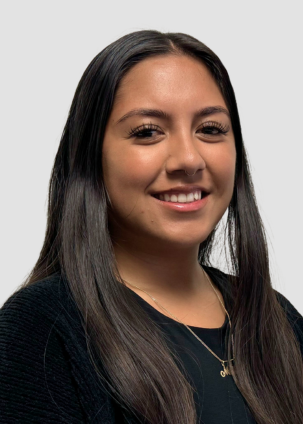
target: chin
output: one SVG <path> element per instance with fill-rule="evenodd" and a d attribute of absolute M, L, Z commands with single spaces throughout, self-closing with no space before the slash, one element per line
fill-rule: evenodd
<path fill-rule="evenodd" d="M 198 246 L 206 240 L 209 235 L 210 235 L 211 231 L 200 232 L 199 234 L 191 232 L 187 232 L 181 231 L 183 232 L 162 235 L 162 237 L 158 240 L 158 244 L 163 243 L 171 245 L 171 248 L 175 247 L 184 248 L 192 248 Z"/>

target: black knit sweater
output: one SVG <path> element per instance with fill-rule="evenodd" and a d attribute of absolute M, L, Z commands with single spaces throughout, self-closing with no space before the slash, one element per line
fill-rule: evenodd
<path fill-rule="evenodd" d="M 85 336 L 79 311 L 64 280 L 58 276 L 54 276 L 18 291 L 7 300 L 0 311 L 0 424 L 54 423 L 59 424 L 93 423 L 98 424 L 135 423 L 130 414 L 125 414 L 103 387 L 89 358 Z M 180 348 L 179 353 L 191 381 L 196 386 L 197 392 L 195 396 L 199 423 L 212 424 L 240 424 L 255 423 L 245 402 L 230 376 L 222 378 L 219 373 L 222 368 L 220 362 L 210 354 L 188 331 L 185 327 L 154 309 L 139 296 L 132 292 L 139 303 L 162 328 Z M 221 358 L 224 354 L 222 343 L 227 324 L 227 319 L 221 329 L 207 329 L 191 327 Z M 284 296 L 276 292 L 279 301 L 285 310 L 300 343 L 303 356 L 303 318 Z M 221 272 L 212 268 L 208 268 L 209 274 L 220 288 L 227 306 L 226 282 Z M 217 396 L 220 392 L 220 403 Z M 196 360 L 190 361 L 193 356 Z"/>

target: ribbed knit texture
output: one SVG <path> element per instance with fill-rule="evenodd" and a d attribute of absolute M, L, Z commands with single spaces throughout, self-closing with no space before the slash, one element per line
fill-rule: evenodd
<path fill-rule="evenodd" d="M 86 342 L 80 320 L 80 316 L 72 299 L 68 294 L 62 281 L 57 278 L 39 282 L 18 292 L 8 299 L 0 311 L 0 424 L 50 423 L 55 424 L 64 423 L 68 424 L 79 423 L 99 423 L 110 424 L 115 422 L 114 409 L 109 397 L 103 390 L 89 359 L 86 347 Z"/>
<path fill-rule="evenodd" d="M 34 284 L 12 295 L 5 303 L 0 311 L 0 424 L 57 423 L 75 424 L 86 423 L 119 424 L 132 421 L 123 421 L 121 411 L 107 392 L 97 375 L 88 355 L 85 337 L 80 314 L 64 281 L 57 276 Z M 287 315 L 300 342 L 303 356 L 303 319 L 286 298 L 277 292 L 279 301 L 287 311 Z M 216 278 L 216 271 L 211 277 Z M 243 421 L 233 421 L 237 424 Z M 177 332 L 172 334 L 177 336 Z"/>

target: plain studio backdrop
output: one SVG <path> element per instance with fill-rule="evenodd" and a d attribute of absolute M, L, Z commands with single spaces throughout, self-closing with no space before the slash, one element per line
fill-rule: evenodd
<path fill-rule="evenodd" d="M 37 260 L 43 242 L 46 220 L 48 182 L 62 131 L 76 87 L 85 69 L 94 56 L 110 43 L 130 32 L 143 29 L 155 29 L 165 32 L 181 32 L 190 34 L 208 45 L 220 58 L 228 71 L 235 91 L 258 203 L 268 238 L 273 286 L 290 300 L 303 315 L 302 262 L 303 217 L 302 184 L 303 124 L 302 43 L 303 37 L 300 2 L 246 1 L 155 1 L 149 2 L 133 1 L 115 2 L 93 1 L 8 1 L 1 1 L 0 11 L 1 51 L 1 125 L 0 129 L 1 141 L 0 162 L 1 180 L 1 267 L 0 306 L 24 280 Z M 221 254 L 216 254 L 215 263 L 224 270 L 225 265 Z"/>

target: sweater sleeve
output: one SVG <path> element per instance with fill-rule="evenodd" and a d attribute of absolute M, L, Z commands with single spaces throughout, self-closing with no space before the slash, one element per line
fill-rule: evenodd
<path fill-rule="evenodd" d="M 39 296 L 32 296 L 30 287 L 15 294 L 8 299 L 0 311 L 0 424 L 54 423 L 59 424 L 64 423 L 68 424 L 85 423 L 84 415 L 77 391 L 77 387 L 73 378 L 68 356 L 62 339 L 55 329 L 55 323 L 42 312 L 44 307 L 46 311 L 49 305 L 44 305 Z"/>

